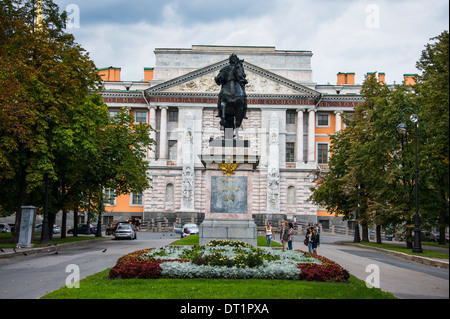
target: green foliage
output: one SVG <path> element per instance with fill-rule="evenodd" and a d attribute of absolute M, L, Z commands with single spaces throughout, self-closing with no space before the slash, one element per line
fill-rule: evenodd
<path fill-rule="evenodd" d="M 111 120 L 106 106 L 98 90 L 101 82 L 95 65 L 84 50 L 75 42 L 72 35 L 65 33 L 66 13 L 60 13 L 57 5 L 51 0 L 43 0 L 44 23 L 41 31 L 36 28 L 36 0 L 3 0 L 0 9 L 0 84 L 0 203 L 2 214 L 10 215 L 16 212 L 16 224 L 20 224 L 20 206 L 29 205 L 43 207 L 43 182 L 48 177 L 50 183 L 49 210 L 53 215 L 61 210 L 87 210 L 91 212 L 102 212 L 103 190 L 107 186 L 116 189 L 118 195 L 134 190 L 142 191 L 150 185 L 147 173 L 149 168 L 142 149 L 154 145 L 148 134 L 151 128 L 147 125 L 135 125 L 133 117 L 126 108 L 115 120 Z"/>
<path fill-rule="evenodd" d="M 407 232 L 407 241 L 411 242 L 411 232 L 414 225 L 413 218 L 415 211 L 415 135 L 414 124 L 409 121 L 410 108 L 419 116 L 418 135 L 419 193 L 419 212 L 421 216 L 421 228 L 435 227 L 437 218 L 443 226 L 448 225 L 448 207 L 449 203 L 448 190 L 449 121 L 448 84 L 449 80 L 448 67 L 448 32 L 446 31 L 434 39 L 435 43 L 428 44 L 417 66 L 424 72 L 416 86 L 389 86 L 378 83 L 375 76 L 367 77 L 361 92 L 366 100 L 355 109 L 351 120 L 344 117 L 347 128 L 332 137 L 332 156 L 329 163 L 330 171 L 324 175 L 319 175 L 317 179 L 318 185 L 313 191 L 311 200 L 326 207 L 330 211 L 350 219 L 356 216 L 358 221 L 364 226 L 375 224 L 402 230 Z M 407 135 L 400 134 L 396 128 L 401 121 L 400 114 L 402 110 L 405 123 L 409 126 Z"/>

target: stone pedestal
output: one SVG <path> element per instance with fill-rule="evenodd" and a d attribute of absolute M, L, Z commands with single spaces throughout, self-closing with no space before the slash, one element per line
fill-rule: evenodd
<path fill-rule="evenodd" d="M 199 156 L 206 169 L 205 174 L 206 185 L 205 194 L 206 201 L 205 206 L 205 219 L 199 229 L 200 245 L 204 245 L 214 239 L 232 240 L 233 241 L 239 240 L 257 247 L 257 227 L 252 217 L 252 211 L 251 209 L 253 201 L 252 192 L 252 184 L 253 173 L 259 162 L 259 156 L 249 154 L 247 149 L 249 145 L 248 141 L 235 141 L 231 140 L 217 141 L 210 142 L 211 147 L 218 148 L 213 154 Z"/>
<path fill-rule="evenodd" d="M 33 241 L 34 227 L 36 207 L 30 206 L 22 207 L 21 218 L 19 233 L 19 239 L 17 247 L 25 248 L 29 248 L 33 247 Z"/>

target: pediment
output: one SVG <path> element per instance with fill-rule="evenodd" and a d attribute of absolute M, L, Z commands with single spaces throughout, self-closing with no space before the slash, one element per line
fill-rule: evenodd
<path fill-rule="evenodd" d="M 215 83 L 214 79 L 222 68 L 228 64 L 228 60 L 225 60 L 198 70 L 154 86 L 146 91 L 146 95 L 171 94 L 175 94 L 179 93 L 184 95 L 188 94 L 217 95 L 221 88 Z M 249 83 L 246 87 L 246 92 L 248 96 L 283 95 L 295 95 L 311 97 L 319 97 L 320 93 L 307 87 L 244 61 L 244 67 L 247 77 Z"/>

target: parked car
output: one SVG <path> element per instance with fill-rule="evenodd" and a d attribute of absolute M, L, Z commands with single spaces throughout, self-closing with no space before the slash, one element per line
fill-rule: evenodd
<path fill-rule="evenodd" d="M 439 242 L 440 238 L 440 234 L 436 234 L 436 242 Z M 445 243 L 449 243 L 449 236 L 445 236 Z"/>
<path fill-rule="evenodd" d="M 0 223 L 0 233 L 10 233 L 11 231 L 11 229 L 9 225 L 5 223 Z"/>
<path fill-rule="evenodd" d="M 57 234 L 61 233 L 61 229 L 60 226 L 56 225 L 53 225 L 53 234 Z M 39 224 L 35 225 L 35 233 L 42 233 L 42 230 L 43 224 Z"/>
<path fill-rule="evenodd" d="M 119 224 L 114 232 L 115 239 L 127 238 L 131 240 L 136 239 L 137 239 L 137 237 L 136 230 L 134 226 L 130 224 L 128 224 L 122 223 L 124 224 Z"/>
<path fill-rule="evenodd" d="M 78 234 L 82 234 L 86 233 L 87 228 L 87 224 L 79 224 L 77 228 L 77 232 Z M 90 224 L 90 228 L 91 234 L 96 234 L 97 229 L 94 225 Z M 68 234 L 73 234 L 74 232 L 74 228 L 72 228 L 68 230 Z"/>
<path fill-rule="evenodd" d="M 197 225 L 195 224 L 185 224 L 183 227 L 181 236 L 184 237 L 191 235 L 198 234 L 199 234 L 199 230 Z M 187 231 L 188 229 L 188 233 Z"/>
<path fill-rule="evenodd" d="M 174 227 L 174 232 L 177 234 L 181 234 L 183 230 L 183 224 L 175 224 Z"/>
<path fill-rule="evenodd" d="M 15 223 L 7 223 L 10 227 L 11 232 L 14 232 L 15 228 Z"/>

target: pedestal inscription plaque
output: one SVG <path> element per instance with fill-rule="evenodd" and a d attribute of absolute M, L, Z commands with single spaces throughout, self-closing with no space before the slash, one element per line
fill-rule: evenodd
<path fill-rule="evenodd" d="M 246 176 L 211 176 L 211 202 L 210 213 L 224 213 L 247 214 L 247 189 L 248 181 Z"/>

